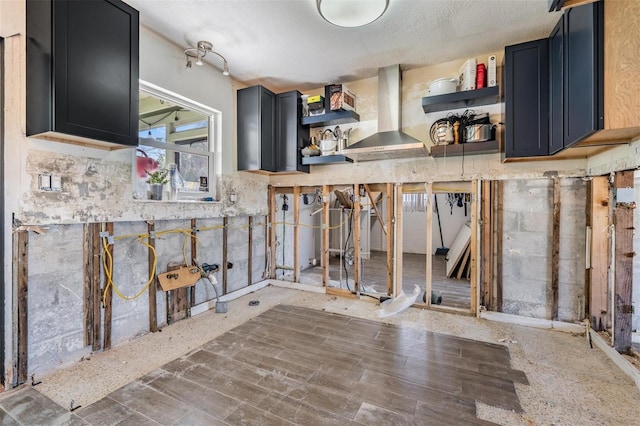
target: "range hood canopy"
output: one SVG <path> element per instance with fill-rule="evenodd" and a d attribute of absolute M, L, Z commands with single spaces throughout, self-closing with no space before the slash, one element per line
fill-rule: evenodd
<path fill-rule="evenodd" d="M 397 158 L 427 157 L 427 151 L 424 143 L 400 131 L 401 125 L 401 73 L 399 64 L 383 68 L 380 68 L 378 74 L 378 133 L 357 142 L 342 150 L 343 154 L 357 161 L 364 161 Z"/>

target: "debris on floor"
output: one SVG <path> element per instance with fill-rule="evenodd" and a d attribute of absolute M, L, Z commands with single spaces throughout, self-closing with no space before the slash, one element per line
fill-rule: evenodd
<path fill-rule="evenodd" d="M 517 342 L 517 340 L 513 340 L 509 338 L 502 338 L 497 340 L 499 341 L 497 342 L 504 343 L 509 343 L 516 344 Z"/>
<path fill-rule="evenodd" d="M 404 291 L 401 291 L 397 298 L 391 299 L 386 300 L 380 304 L 380 309 L 378 313 L 378 318 L 383 318 L 391 316 L 396 314 L 408 308 L 413 305 L 421 292 L 419 286 L 415 285 L 413 293 L 409 296 L 405 295 Z"/>

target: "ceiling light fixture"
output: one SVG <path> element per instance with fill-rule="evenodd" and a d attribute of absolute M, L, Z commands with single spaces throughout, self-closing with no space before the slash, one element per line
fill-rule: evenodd
<path fill-rule="evenodd" d="M 202 59 L 207 55 L 207 53 L 219 56 L 223 61 L 223 70 L 222 74 L 228 77 L 229 71 L 228 64 L 226 58 L 219 53 L 212 50 L 213 44 L 207 41 L 198 41 L 196 48 L 187 48 L 184 52 L 186 59 L 186 66 L 187 70 L 192 69 L 192 59 L 195 59 L 195 65 L 203 65 Z"/>
<path fill-rule="evenodd" d="M 319 13 L 326 21 L 334 25 L 342 27 L 360 27 L 372 23 L 383 15 L 389 5 L 389 0 L 316 0 Z"/>

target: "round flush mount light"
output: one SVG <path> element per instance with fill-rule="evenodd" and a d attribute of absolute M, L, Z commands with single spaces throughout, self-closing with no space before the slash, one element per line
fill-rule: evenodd
<path fill-rule="evenodd" d="M 334 25 L 342 27 L 360 27 L 372 23 L 383 15 L 388 6 L 389 0 L 316 0 L 319 13 L 325 20 Z"/>

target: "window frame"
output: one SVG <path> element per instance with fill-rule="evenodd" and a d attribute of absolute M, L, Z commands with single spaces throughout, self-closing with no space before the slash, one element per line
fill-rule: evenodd
<path fill-rule="evenodd" d="M 222 134 L 222 121 L 221 112 L 215 109 L 145 81 L 139 79 L 139 90 L 153 96 L 189 110 L 199 113 L 208 117 L 208 139 L 209 147 L 207 151 L 192 148 L 177 143 L 159 142 L 151 140 L 139 141 L 139 145 L 147 146 L 175 153 L 181 152 L 208 157 L 209 176 L 208 174 L 208 191 L 189 191 L 179 192 L 178 201 L 192 201 L 206 198 L 216 199 L 216 192 L 217 182 L 221 174 L 222 166 L 221 144 Z M 133 150 L 132 173 L 133 189 L 137 183 L 136 168 L 136 149 Z M 162 202 L 168 201 L 163 198 Z"/>

